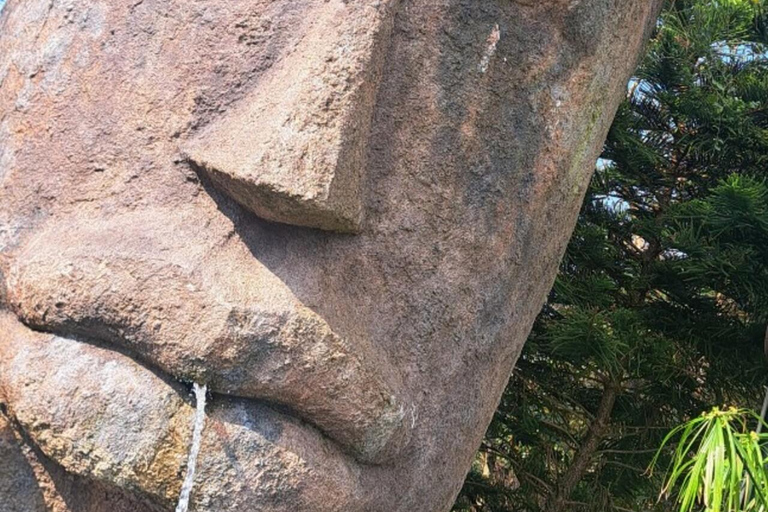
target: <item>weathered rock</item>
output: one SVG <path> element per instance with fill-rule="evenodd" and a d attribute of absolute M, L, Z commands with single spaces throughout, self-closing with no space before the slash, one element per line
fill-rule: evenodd
<path fill-rule="evenodd" d="M 0 467 L 0 512 L 100 512 L 104 510 L 111 512 L 159 512 L 158 508 L 129 495 L 113 485 L 78 477 L 67 472 L 41 454 L 38 448 L 29 442 L 28 437 L 20 435 L 18 426 L 13 427 L 4 415 L 0 414 L 0 459 L 3 463 Z"/>
<path fill-rule="evenodd" d="M 4 415 L 0 412 L 0 466 L 0 512 L 45 512 L 46 508 L 43 496 L 34 473 L 18 442 L 10 425 Z"/>
<path fill-rule="evenodd" d="M 171 511 L 182 480 L 191 434 L 192 404 L 182 381 L 201 380 L 213 389 L 192 501 L 194 511 L 439 512 L 449 509 L 557 269 L 600 147 L 660 2 L 648 0 L 597 0 L 534 2 L 484 0 L 386 1 L 300 0 L 210 1 L 10 0 L 0 17 L 0 388 L 0 397 L 25 444 L 40 460 L 31 466 L 49 509 L 62 495 L 75 512 Z M 358 232 L 351 236 L 307 227 Z"/>
<path fill-rule="evenodd" d="M 29 331 L 6 316 L 0 318 L 0 329 L 6 334 L 0 341 L 0 371 L 10 412 L 31 439 L 47 457 L 58 462 L 67 472 L 119 487 L 164 509 L 173 509 L 179 493 L 191 437 L 193 407 L 182 398 L 186 393 L 120 353 L 69 339 Z M 208 416 L 193 496 L 194 511 L 246 510 L 259 511 L 342 510 L 354 505 L 356 479 L 350 461 L 316 432 L 272 410 L 242 400 L 214 398 Z M 333 486 L 333 497 L 325 494 Z"/>
<path fill-rule="evenodd" d="M 409 430 L 401 385 L 363 339 L 348 342 L 335 334 L 324 320 L 299 302 L 281 281 L 249 255 L 247 248 L 235 238 L 214 248 L 196 235 L 195 216 L 181 210 L 172 213 L 163 209 L 89 221 L 78 216 L 42 229 L 17 253 L 16 261 L 5 270 L 7 305 L 29 326 L 71 335 L 96 336 L 140 357 L 143 361 L 178 379 L 208 383 L 213 392 L 271 401 L 289 407 L 368 463 L 390 459 L 407 442 Z M 216 264 L 204 264 L 209 254 L 216 250 Z"/>
<path fill-rule="evenodd" d="M 300 26 L 294 28 L 304 35 L 294 46 L 285 51 L 285 56 L 261 77 L 256 85 L 240 103 L 186 146 L 189 157 L 235 200 L 263 218 L 286 223 L 339 231 L 358 231 L 362 220 L 362 182 L 366 165 L 366 154 L 376 92 L 398 0 L 386 0 L 377 2 L 362 2 L 317 4 L 308 9 Z"/>

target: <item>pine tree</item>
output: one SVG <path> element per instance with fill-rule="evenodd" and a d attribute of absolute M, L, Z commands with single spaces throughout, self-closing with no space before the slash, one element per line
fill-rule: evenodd
<path fill-rule="evenodd" d="M 676 0 L 665 9 L 648 53 L 629 86 L 627 99 L 618 111 L 549 301 L 538 319 L 455 509 L 494 512 L 672 510 L 656 500 L 662 483 L 643 474 L 667 431 L 713 405 L 759 406 L 766 375 L 762 348 L 768 317 L 768 190 L 764 181 L 768 151 L 768 22 L 761 1 L 745 0 Z"/>

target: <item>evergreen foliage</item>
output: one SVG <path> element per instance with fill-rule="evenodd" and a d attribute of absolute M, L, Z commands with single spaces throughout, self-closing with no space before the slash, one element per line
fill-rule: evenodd
<path fill-rule="evenodd" d="M 749 428 L 756 423 L 764 425 L 761 418 L 750 411 L 741 410 L 731 407 L 725 411 L 715 407 L 711 411 L 691 420 L 675 429 L 665 438 L 662 449 L 670 442 L 677 441 L 663 491 L 667 496 L 674 496 L 680 512 L 696 512 L 703 509 L 707 512 L 764 512 L 768 507 L 768 471 L 766 467 L 765 451 L 768 435 Z"/>
<path fill-rule="evenodd" d="M 524 512 L 673 510 L 673 502 L 658 502 L 661 475 L 648 476 L 646 469 L 669 430 L 718 404 L 759 407 L 766 378 L 763 345 L 768 319 L 768 187 L 765 182 L 768 145 L 768 22 L 762 2 L 751 0 L 677 0 L 666 7 L 645 58 L 629 85 L 628 96 L 616 116 L 553 290 L 536 323 L 454 510 L 483 512 Z M 665 449 L 659 462 L 665 465 L 675 452 Z"/>

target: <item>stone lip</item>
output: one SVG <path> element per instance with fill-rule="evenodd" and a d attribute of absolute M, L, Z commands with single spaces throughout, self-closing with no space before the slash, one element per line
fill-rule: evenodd
<path fill-rule="evenodd" d="M 32 443 L 69 473 L 123 489 L 166 510 L 171 510 L 178 496 L 189 450 L 194 403 L 182 385 L 113 350 L 78 340 L 32 331 L 18 323 L 11 315 L 0 313 L 0 328 L 5 335 L 0 340 L 0 372 L 3 376 L 1 400 L 9 402 L 9 412 Z M 318 510 L 340 510 L 361 498 L 357 482 L 358 464 L 313 427 L 263 404 L 231 397 L 214 396 L 206 410 L 206 424 L 192 496 L 193 511 L 244 510 L 265 511 Z"/>
<path fill-rule="evenodd" d="M 189 244 L 195 238 L 196 224 L 181 210 L 126 215 L 84 223 L 55 222 L 24 244 L 13 260 L 0 261 L 0 288 L 6 288 L 3 300 L 21 321 L 33 329 L 107 343 L 170 378 L 209 385 L 211 392 L 278 404 L 318 428 L 363 463 L 383 464 L 397 456 L 408 444 L 411 427 L 406 417 L 410 406 L 396 370 L 363 339 L 349 340 L 337 334 L 324 319 L 301 303 L 278 277 L 244 253 L 247 249 L 235 240 L 209 247 L 203 242 Z M 244 281 L 232 276 L 230 271 L 246 264 L 251 279 Z"/>

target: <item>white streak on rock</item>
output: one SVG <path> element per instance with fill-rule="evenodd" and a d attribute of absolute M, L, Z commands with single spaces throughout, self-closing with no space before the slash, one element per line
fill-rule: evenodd
<path fill-rule="evenodd" d="M 487 45 L 478 68 L 481 73 L 485 73 L 487 71 L 490 61 L 496 50 L 497 44 L 500 38 L 500 32 L 499 25 L 496 24 L 487 39 Z"/>
<path fill-rule="evenodd" d="M 187 463 L 187 470 L 180 494 L 178 503 L 176 508 L 176 512 L 187 512 L 190 496 L 194 483 L 196 461 L 199 453 L 202 440 L 202 435 L 205 419 L 205 412 L 207 385 L 199 386 L 196 382 L 193 385 L 196 401 L 196 408 L 194 425 L 192 442 Z"/>

